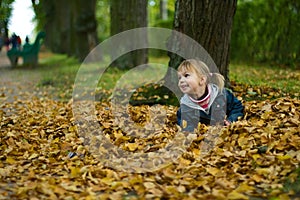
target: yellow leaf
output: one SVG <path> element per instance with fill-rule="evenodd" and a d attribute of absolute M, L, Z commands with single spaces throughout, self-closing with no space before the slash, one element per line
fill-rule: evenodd
<path fill-rule="evenodd" d="M 193 147 L 192 151 L 195 157 L 198 157 L 199 156 L 201 152 L 200 149 L 194 148 Z"/>
<path fill-rule="evenodd" d="M 256 189 L 254 187 L 250 186 L 246 183 L 243 183 L 239 185 L 238 188 L 235 189 L 235 191 L 241 193 L 246 192 L 253 191 Z"/>
<path fill-rule="evenodd" d="M 146 182 L 142 184 L 144 185 L 146 189 L 151 189 L 156 187 L 154 183 L 152 182 Z"/>
<path fill-rule="evenodd" d="M 280 196 L 279 194 L 279 199 L 282 200 L 290 200 L 291 199 L 288 194 L 281 194 Z"/>
<path fill-rule="evenodd" d="M 291 157 L 290 155 L 289 155 L 277 155 L 276 158 L 277 158 L 281 161 L 287 160 L 292 158 Z"/>
<path fill-rule="evenodd" d="M 168 194 L 174 195 L 175 193 L 175 196 L 178 192 L 177 187 L 175 186 L 168 185 L 162 189 Z"/>
<path fill-rule="evenodd" d="M 182 120 L 182 127 L 185 128 L 187 127 L 187 121 L 186 120 Z"/>
<path fill-rule="evenodd" d="M 212 191 L 212 195 L 216 198 L 214 199 L 218 199 L 222 200 L 223 198 L 223 200 L 228 199 L 226 197 L 227 191 L 225 190 L 215 189 L 215 187 Z"/>
<path fill-rule="evenodd" d="M 0 168 L 0 176 L 4 177 L 8 176 L 11 170 L 10 168 Z"/>
<path fill-rule="evenodd" d="M 234 183 L 227 180 L 223 178 L 219 178 L 221 179 L 216 179 L 215 183 L 216 181 L 216 185 L 217 184 L 221 186 L 226 189 L 229 188 L 235 188 L 235 184 Z"/>
<path fill-rule="evenodd" d="M 198 186 L 202 186 L 207 185 L 208 182 L 205 180 L 196 180 L 198 181 L 194 181 L 194 184 Z"/>
<path fill-rule="evenodd" d="M 260 175 L 267 175 L 271 173 L 271 170 L 268 168 L 256 168 L 255 171 Z"/>
<path fill-rule="evenodd" d="M 130 187 L 128 182 L 124 181 L 113 181 L 110 187 L 112 188 L 110 189 L 117 190 L 119 188 L 126 188 Z"/>
<path fill-rule="evenodd" d="M 63 188 L 59 186 L 54 186 L 56 187 L 53 187 L 54 192 L 60 194 L 60 195 L 64 195 L 66 192 L 67 191 Z"/>
<path fill-rule="evenodd" d="M 80 192 L 82 191 L 82 189 L 73 184 L 65 182 L 62 182 L 60 185 L 65 189 L 69 191 Z"/>
<path fill-rule="evenodd" d="M 226 150 L 225 149 L 224 154 L 226 157 L 230 157 L 234 155 L 229 151 Z"/>
<path fill-rule="evenodd" d="M 91 173 L 92 172 L 88 172 L 88 177 L 87 175 L 88 179 L 89 179 L 95 184 L 99 184 L 98 180 L 93 177 Z"/>
<path fill-rule="evenodd" d="M 183 158 L 179 158 L 179 161 L 180 165 L 185 166 L 186 166 L 190 165 L 191 161 Z"/>
<path fill-rule="evenodd" d="M 245 157 L 247 152 L 244 150 L 240 151 L 238 151 L 237 154 L 243 157 Z"/>
<path fill-rule="evenodd" d="M 239 146 L 243 148 L 244 146 L 245 148 L 245 144 L 246 146 L 249 142 L 248 143 L 248 138 L 244 137 L 240 137 L 238 140 L 238 142 Z"/>
<path fill-rule="evenodd" d="M 247 200 L 250 198 L 246 196 L 245 195 L 238 192 L 234 190 L 235 191 L 230 192 L 227 197 L 228 199 L 233 200 Z"/>
<path fill-rule="evenodd" d="M 182 185 L 181 185 L 177 187 L 177 190 L 181 193 L 185 192 L 186 190 L 186 188 Z"/>
<path fill-rule="evenodd" d="M 38 157 L 40 155 L 36 153 L 34 153 L 27 159 L 31 159 L 30 160 Z"/>
<path fill-rule="evenodd" d="M 263 120 L 258 120 L 256 123 L 259 127 L 263 126 L 265 123 L 265 121 Z"/>
<path fill-rule="evenodd" d="M 214 176 L 215 176 L 221 171 L 219 169 L 212 167 L 208 167 L 210 168 L 206 168 L 206 171 L 210 174 Z"/>
<path fill-rule="evenodd" d="M 135 151 L 138 147 L 139 146 L 135 143 L 127 143 L 126 145 L 125 143 L 125 148 L 126 146 L 128 150 L 131 151 Z"/>
<path fill-rule="evenodd" d="M 175 175 L 174 171 L 171 171 L 173 170 L 169 168 L 165 168 L 163 171 L 163 175 L 168 178 L 173 179 L 177 178 L 176 177 L 176 173 Z"/>
<path fill-rule="evenodd" d="M 110 177 L 106 177 L 102 179 L 101 178 L 101 182 L 107 184 L 107 185 L 111 185 L 112 183 L 115 179 Z"/>
<path fill-rule="evenodd" d="M 254 175 L 250 177 L 256 182 L 261 182 L 263 179 L 263 177 L 257 174 L 254 174 Z"/>
<path fill-rule="evenodd" d="M 13 164 L 17 161 L 15 159 L 11 157 L 7 157 L 6 160 L 7 163 L 9 164 Z"/>
<path fill-rule="evenodd" d="M 73 178 L 78 176 L 82 173 L 80 173 L 80 168 L 74 167 L 69 168 L 71 169 L 71 177 L 73 177 Z"/>
<path fill-rule="evenodd" d="M 204 187 L 202 188 L 208 192 L 212 191 L 210 190 L 212 189 L 208 186 L 210 185 L 205 185 L 201 186 Z"/>
<path fill-rule="evenodd" d="M 255 161 L 259 158 L 261 158 L 261 155 L 259 154 L 253 154 L 252 157 L 254 160 Z"/>
<path fill-rule="evenodd" d="M 146 191 L 154 195 L 152 196 L 155 197 L 153 196 L 157 197 L 161 197 L 163 193 L 162 191 L 157 188 L 152 188 Z M 153 199 L 152 197 L 151 199 Z"/>

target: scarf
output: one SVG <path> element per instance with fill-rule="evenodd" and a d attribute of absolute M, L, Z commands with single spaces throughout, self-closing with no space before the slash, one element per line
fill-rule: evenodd
<path fill-rule="evenodd" d="M 206 86 L 205 92 L 200 98 L 196 100 L 191 97 L 190 96 L 191 101 L 197 104 L 202 107 L 202 108 L 206 110 L 207 109 L 209 104 L 211 91 L 209 87 Z"/>

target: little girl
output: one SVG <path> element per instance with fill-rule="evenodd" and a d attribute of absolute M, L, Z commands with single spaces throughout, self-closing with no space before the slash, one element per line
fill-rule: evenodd
<path fill-rule="evenodd" d="M 178 78 L 179 80 L 178 85 L 180 89 L 184 94 L 180 101 L 180 107 L 177 113 L 178 124 L 182 127 L 184 131 L 189 131 L 193 132 L 195 128 L 197 128 L 199 122 L 208 125 L 228 125 L 232 122 L 237 121 L 239 117 L 243 117 L 243 112 L 244 108 L 241 102 L 228 90 L 224 88 L 224 77 L 218 73 L 210 73 L 210 71 L 206 64 L 198 60 L 190 59 L 182 62 L 178 68 Z"/>

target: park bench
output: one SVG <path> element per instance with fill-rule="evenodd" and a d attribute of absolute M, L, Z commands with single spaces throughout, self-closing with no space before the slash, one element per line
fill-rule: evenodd
<path fill-rule="evenodd" d="M 18 58 L 21 57 L 23 58 L 23 64 L 25 65 L 36 66 L 38 62 L 38 54 L 42 43 L 44 38 L 45 38 L 45 32 L 39 32 L 33 44 L 25 43 L 22 50 L 15 48 L 10 49 L 7 53 L 7 55 L 13 67 L 17 66 L 18 62 Z"/>

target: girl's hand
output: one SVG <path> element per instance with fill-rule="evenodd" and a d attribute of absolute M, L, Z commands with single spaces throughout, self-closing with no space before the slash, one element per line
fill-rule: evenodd
<path fill-rule="evenodd" d="M 232 123 L 231 122 L 225 119 L 224 121 L 224 125 L 227 126 L 228 126 Z"/>

